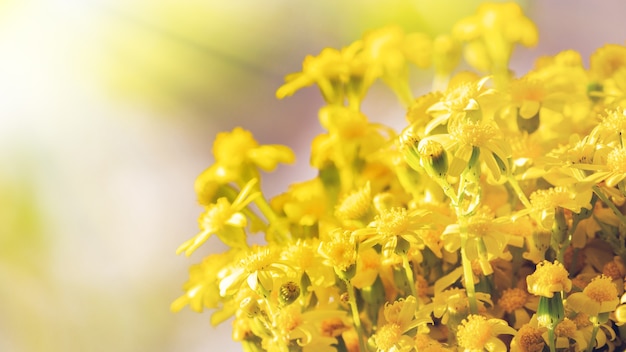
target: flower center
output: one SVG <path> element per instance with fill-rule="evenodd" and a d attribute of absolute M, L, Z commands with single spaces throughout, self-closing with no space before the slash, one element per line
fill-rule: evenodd
<path fill-rule="evenodd" d="M 595 278 L 583 289 L 583 293 L 595 301 L 600 303 L 609 301 L 617 299 L 618 293 L 615 285 L 609 277 L 603 275 Z"/>
<path fill-rule="evenodd" d="M 466 349 L 473 350 L 482 350 L 491 336 L 492 330 L 491 325 L 489 324 L 484 316 L 476 315 L 470 315 L 467 319 L 463 321 L 462 325 L 458 327 L 457 336 L 458 344 Z"/>
<path fill-rule="evenodd" d="M 518 332 L 519 342 L 519 346 L 522 352 L 542 352 L 545 343 L 542 337 L 542 330 L 528 325 L 524 325 Z"/>
<path fill-rule="evenodd" d="M 508 290 L 503 291 L 502 295 L 497 304 L 508 313 L 511 313 L 516 310 L 522 308 L 526 303 L 528 295 L 525 291 L 519 288 L 506 289 Z"/>
<path fill-rule="evenodd" d="M 405 232 L 409 225 L 409 219 L 405 208 L 393 208 L 388 210 L 384 210 L 376 219 L 377 225 L 377 229 L 378 233 L 386 237 L 398 236 Z"/>
<path fill-rule="evenodd" d="M 387 351 L 391 350 L 393 346 L 397 343 L 402 335 L 401 329 L 399 325 L 395 323 L 389 323 L 382 326 L 375 335 L 375 342 L 378 349 L 383 351 Z"/>
<path fill-rule="evenodd" d="M 607 165 L 611 171 L 618 173 L 626 173 L 626 149 L 622 148 L 617 148 L 612 151 L 608 154 L 607 161 Z"/>
<path fill-rule="evenodd" d="M 499 131 L 494 126 L 487 124 L 474 123 L 469 121 L 464 121 L 451 128 L 450 133 L 455 139 L 458 139 L 461 144 L 481 147 L 496 137 Z"/>
<path fill-rule="evenodd" d="M 264 270 L 276 261 L 277 257 L 276 253 L 268 248 L 257 247 L 254 253 L 251 254 L 241 260 L 242 266 L 250 273 Z"/>

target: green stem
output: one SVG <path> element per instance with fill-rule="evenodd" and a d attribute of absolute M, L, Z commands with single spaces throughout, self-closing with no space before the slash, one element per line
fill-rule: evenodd
<path fill-rule="evenodd" d="M 269 204 L 263 195 L 255 198 L 253 202 L 258 207 L 261 212 L 267 219 L 270 225 L 274 225 L 277 235 L 275 239 L 278 243 L 285 243 L 289 237 L 287 229 L 279 224 L 279 218 Z"/>
<path fill-rule="evenodd" d="M 349 298 L 349 303 L 353 319 L 354 326 L 356 330 L 358 336 L 359 348 L 360 351 L 367 351 L 364 339 L 366 338 L 364 334 L 361 322 L 357 304 L 356 299 L 355 290 L 349 280 L 344 280 L 346 284 Z"/>
<path fill-rule="evenodd" d="M 554 326 L 550 326 L 548 329 L 548 336 L 550 352 L 556 352 L 556 338 L 554 330 Z"/>
<path fill-rule="evenodd" d="M 622 224 L 626 226 L 626 217 L 621 212 L 615 205 L 612 201 L 611 202 L 597 185 L 593 185 L 592 188 L 594 192 L 600 199 L 602 201 L 608 206 L 619 219 Z"/>
<path fill-rule="evenodd" d="M 596 337 L 599 329 L 600 323 L 599 325 L 597 317 L 591 317 L 591 319 L 593 323 L 593 327 L 592 332 L 589 343 L 587 347 L 586 352 L 592 352 L 596 344 Z"/>
<path fill-rule="evenodd" d="M 408 281 L 411 289 L 411 293 L 414 297 L 418 298 L 416 291 L 415 282 L 412 269 L 411 269 L 407 254 L 405 254 L 401 256 L 403 261 L 403 267 Z"/>
<path fill-rule="evenodd" d="M 531 209 L 531 204 L 529 200 L 519 185 L 518 181 L 516 180 L 514 176 L 509 176 L 508 179 L 509 184 L 510 184 L 518 198 L 527 209 Z"/>
<path fill-rule="evenodd" d="M 461 240 L 461 252 L 463 272 L 465 283 L 466 292 L 468 297 L 469 304 L 470 314 L 478 314 L 478 307 L 476 298 L 475 293 L 475 286 L 473 278 L 473 272 L 471 262 L 467 256 L 466 249 L 467 249 L 468 235 L 466 226 L 461 226 L 460 232 Z"/>

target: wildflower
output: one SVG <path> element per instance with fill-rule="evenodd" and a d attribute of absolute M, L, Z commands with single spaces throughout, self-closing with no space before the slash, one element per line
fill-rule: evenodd
<path fill-rule="evenodd" d="M 327 329 L 327 322 L 331 321 L 335 324 L 339 323 L 343 327 L 348 322 L 344 312 L 333 309 L 318 309 L 305 311 L 298 305 L 290 305 L 284 307 L 273 316 L 273 334 L 269 337 L 263 339 L 262 344 L 265 351 L 278 352 L 287 352 L 291 350 L 290 345 L 296 344 L 305 348 L 305 350 L 328 351 L 332 351 L 331 347 L 336 341 L 335 337 L 327 335 L 331 332 Z"/>
<path fill-rule="evenodd" d="M 242 172 L 246 167 L 255 166 L 265 171 L 271 171 L 275 169 L 278 163 L 293 163 L 295 159 L 294 153 L 290 148 L 280 145 L 259 145 L 257 141 L 253 138 L 252 133 L 239 127 L 237 127 L 230 132 L 222 132 L 217 134 L 213 146 L 213 152 L 215 159 L 215 164 L 223 169 L 217 173 L 228 173 L 240 177 Z"/>
<path fill-rule="evenodd" d="M 369 211 L 371 207 L 372 201 L 371 186 L 369 180 L 365 186 L 342 197 L 335 208 L 335 215 L 338 219 L 347 221 L 352 220 L 358 220 L 365 216 Z"/>
<path fill-rule="evenodd" d="M 285 83 L 275 92 L 278 99 L 293 95 L 299 89 L 312 85 L 317 84 L 323 97 L 328 104 L 342 104 L 347 95 L 349 100 L 362 100 L 369 86 L 374 82 L 376 75 L 368 69 L 360 55 L 363 45 L 362 41 L 357 41 L 340 50 L 332 48 L 325 48 L 316 56 L 307 56 L 303 63 L 301 72 L 289 74 L 285 78 Z"/>
<path fill-rule="evenodd" d="M 186 292 L 172 303 L 170 309 L 175 312 L 180 311 L 184 306 L 188 305 L 193 311 L 202 312 L 204 308 L 217 308 L 221 298 L 219 292 L 219 280 L 230 270 L 229 265 L 232 260 L 237 257 L 238 250 L 233 249 L 219 254 L 212 254 L 203 259 L 200 263 L 193 265 L 189 268 L 189 280 L 184 284 L 183 288 Z"/>
<path fill-rule="evenodd" d="M 231 294 L 239 289 L 244 282 L 247 282 L 249 288 L 267 297 L 274 288 L 274 279 L 287 277 L 290 273 L 294 274 L 295 272 L 291 264 L 279 259 L 280 253 L 274 246 L 261 246 L 255 245 L 242 255 L 241 259 L 234 270 L 222 279 L 219 286 L 221 295 L 223 296 Z"/>
<path fill-rule="evenodd" d="M 178 247 L 176 254 L 185 253 L 186 257 L 190 255 L 212 235 L 215 234 L 226 244 L 234 248 L 242 248 L 247 247 L 246 236 L 243 228 L 247 226 L 247 222 L 246 218 L 241 211 L 261 193 L 253 192 L 257 180 L 252 178 L 239 193 L 232 203 L 225 197 L 219 198 L 216 203 L 209 205 L 199 219 L 199 225 L 201 232 Z"/>
<path fill-rule="evenodd" d="M 461 247 L 461 228 L 466 229 L 469 239 L 465 249 L 469 261 L 480 260 L 484 275 L 490 275 L 492 271 L 486 260 L 502 256 L 505 247 L 508 242 L 510 229 L 510 222 L 508 218 L 503 217 L 495 218 L 491 210 L 485 207 L 481 207 L 471 216 L 460 218 L 457 224 L 448 225 L 441 236 L 444 248 L 449 252 L 453 252 L 458 251 Z"/>
<path fill-rule="evenodd" d="M 440 319 L 443 324 L 453 329 L 461 322 L 461 320 L 467 317 L 469 313 L 469 304 L 467 295 L 465 289 L 455 288 L 450 288 L 445 290 L 436 292 L 431 303 L 426 304 L 422 309 L 426 311 L 432 312 L 434 317 Z M 479 304 L 479 311 L 486 311 L 485 305 L 493 306 L 489 294 L 480 292 L 476 292 L 476 296 Z M 434 289 L 437 290 L 437 282 Z"/>
<path fill-rule="evenodd" d="M 615 44 L 607 44 L 597 49 L 590 57 L 590 72 L 599 80 L 604 80 L 612 77 L 620 70 L 626 68 L 626 46 Z"/>
<path fill-rule="evenodd" d="M 430 64 L 431 40 L 426 34 L 416 33 L 406 35 L 400 26 L 391 25 L 370 31 L 364 34 L 363 39 L 363 55 L 369 63 L 373 66 L 372 70 L 392 89 L 405 104 L 409 104 L 413 99 L 412 93 L 408 84 L 409 72 L 409 68 L 408 63 L 411 62 L 421 68 L 427 68 Z"/>
<path fill-rule="evenodd" d="M 456 335 L 458 344 L 466 352 L 481 352 L 485 350 L 490 352 L 495 351 L 505 351 L 506 347 L 503 341 L 497 337 L 504 334 L 515 335 L 516 331 L 508 325 L 506 321 L 498 319 L 488 319 L 481 315 L 472 314 L 465 319 L 458 328 Z"/>
<path fill-rule="evenodd" d="M 580 213 L 582 208 L 591 209 L 591 192 L 582 192 L 578 193 L 563 186 L 558 186 L 550 188 L 537 190 L 530 195 L 529 199 L 532 207 L 531 211 L 536 215 L 540 217 L 542 226 L 547 229 L 551 228 L 554 220 L 555 209 L 559 207 L 570 210 L 576 213 Z M 523 214 L 524 212 L 518 213 Z"/>
<path fill-rule="evenodd" d="M 581 331 L 578 330 L 577 324 L 573 321 L 566 317 L 560 322 L 555 326 L 554 332 L 556 337 L 556 341 L 555 346 L 560 349 L 563 348 L 570 348 L 570 340 L 574 340 L 579 351 L 583 350 L 587 345 L 587 341 L 583 335 Z"/>
<path fill-rule="evenodd" d="M 382 250 L 384 255 L 388 256 L 395 252 L 403 241 L 407 243 L 416 243 L 417 231 L 425 228 L 429 228 L 435 220 L 430 212 L 419 209 L 409 211 L 408 209 L 401 207 L 396 207 L 388 209 L 382 209 L 372 222 L 365 228 L 354 230 L 353 235 L 359 237 L 365 237 L 361 244 L 368 247 L 378 244 L 382 245 Z"/>
<path fill-rule="evenodd" d="M 511 352 L 542 352 L 545 345 L 545 342 L 542 336 L 546 329 L 544 328 L 534 326 L 528 322 L 522 326 L 514 337 L 511 343 Z"/>
<path fill-rule="evenodd" d="M 527 282 L 528 292 L 535 295 L 551 298 L 555 293 L 568 292 L 572 289 L 572 283 L 568 276 L 569 274 L 563 265 L 557 261 L 553 263 L 544 260 L 537 264 L 535 272 L 526 278 Z"/>
<path fill-rule="evenodd" d="M 405 334 L 410 330 L 427 323 L 431 321 L 429 317 L 416 317 L 417 301 L 414 296 L 409 296 L 405 299 L 399 299 L 392 304 L 386 303 L 384 309 L 384 313 L 385 322 L 373 336 L 373 340 L 378 351 L 395 351 L 399 352 L 412 350 L 414 346 L 413 338 Z"/>
<path fill-rule="evenodd" d="M 299 240 L 286 246 L 281 252 L 280 259 L 292 266 L 295 272 L 299 274 L 300 282 L 301 287 L 304 293 L 311 291 L 321 296 L 329 290 L 327 289 L 335 284 L 335 278 L 333 269 L 323 264 L 323 257 L 318 253 L 319 239 L 306 239 L 304 240 Z"/>
<path fill-rule="evenodd" d="M 327 211 L 327 198 L 322 181 L 317 177 L 310 180 L 291 184 L 286 192 L 281 194 L 273 198 L 270 203 L 272 207 L 285 216 L 291 223 L 303 226 L 312 226 L 319 222 L 325 215 Z M 294 232 L 294 237 L 299 237 L 300 234 Z"/>
<path fill-rule="evenodd" d="M 600 275 L 592 280 L 583 290 L 584 291 L 570 294 L 567 298 L 567 305 L 578 312 L 582 312 L 592 317 L 597 316 L 602 313 L 608 313 L 615 310 L 615 309 L 619 303 L 618 290 L 610 277 L 604 275 Z"/>
<path fill-rule="evenodd" d="M 322 239 L 318 251 L 325 258 L 324 263 L 334 268 L 337 275 L 344 279 L 351 279 L 355 274 L 357 259 L 357 255 L 356 244 L 350 232 L 339 229 L 334 229 L 330 234 L 330 239 Z"/>
<path fill-rule="evenodd" d="M 472 117 L 476 115 L 480 116 L 481 112 L 479 103 L 483 98 L 494 94 L 494 90 L 484 88 L 487 78 L 477 80 L 472 79 L 457 81 L 450 85 L 441 98 L 442 99 L 429 107 L 426 112 L 432 115 L 433 119 L 425 127 L 424 133 L 428 135 L 439 126 L 445 124 L 450 120 L 454 120 L 466 117 L 468 114 Z"/>
<path fill-rule="evenodd" d="M 533 46 L 537 43 L 538 37 L 537 29 L 532 21 L 523 14 L 519 5 L 514 3 L 486 3 L 480 5 L 475 15 L 463 19 L 456 24 L 453 29 L 453 35 L 460 40 L 470 42 L 465 49 L 465 58 L 471 65 L 480 70 L 495 72 L 501 74 L 501 70 L 506 69 L 515 43 L 519 43 L 525 46 Z"/>
<path fill-rule="evenodd" d="M 522 325 L 528 323 L 531 317 L 529 311 L 533 312 L 537 310 L 538 300 L 536 296 L 531 296 L 524 290 L 520 288 L 512 288 L 502 291 L 501 296 L 496 305 L 506 312 L 514 317 L 512 319 L 514 328 L 521 328 Z"/>

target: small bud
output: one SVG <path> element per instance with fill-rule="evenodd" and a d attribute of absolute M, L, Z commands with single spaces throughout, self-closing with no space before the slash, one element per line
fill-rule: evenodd
<path fill-rule="evenodd" d="M 406 128 L 403 132 L 399 139 L 400 149 L 403 155 L 405 160 L 410 167 L 415 170 L 420 170 L 420 156 L 418 147 L 420 142 L 419 137 L 415 134 L 411 128 Z"/>
<path fill-rule="evenodd" d="M 294 281 L 290 281 L 285 283 L 280 287 L 279 291 L 279 295 L 278 297 L 280 302 L 284 305 L 288 305 L 294 302 L 300 295 L 300 288 Z"/>
<path fill-rule="evenodd" d="M 423 140 L 419 146 L 419 154 L 421 158 L 421 165 L 424 169 L 431 177 L 440 178 L 445 178 L 448 170 L 448 160 L 446 151 L 440 143 L 430 140 Z"/>

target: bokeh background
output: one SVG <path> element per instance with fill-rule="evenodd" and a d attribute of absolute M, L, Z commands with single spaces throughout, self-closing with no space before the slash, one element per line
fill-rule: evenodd
<path fill-rule="evenodd" d="M 209 253 L 224 250 L 215 237 L 189 258 L 173 253 L 178 245 L 196 233 L 200 210 L 192 186 L 197 175 L 210 165 L 212 140 L 217 133 L 240 125 L 252 131 L 260 142 L 286 144 L 298 152 L 297 164 L 281 168 L 262 182 L 269 197 L 282 192 L 290 182 L 306 180 L 313 175 L 307 156 L 311 139 L 321 131 L 315 114 L 322 103 L 316 89 L 306 89 L 280 102 L 273 97 L 285 74 L 299 70 L 304 55 L 318 53 L 324 46 L 341 47 L 360 37 L 365 30 L 392 23 L 431 34 L 446 32 L 454 21 L 473 12 L 480 0 L 307 1 L 279 0 L 169 0 L 165 1 L 133 0 L 0 0 L 0 351 L 123 351 L 238 351 L 241 347 L 231 342 L 229 323 L 215 328 L 209 324 L 210 313 L 169 312 L 169 303 L 181 294 L 188 267 Z M 626 2 L 620 0 L 586 1 L 519 1 L 539 27 L 540 41 L 536 48 L 516 51 L 511 67 L 520 74 L 528 70 L 537 56 L 575 48 L 586 58 L 603 43 L 626 43 Z M 401 127 L 404 114 L 389 92 L 375 86 L 365 107 L 370 118 Z M 418 80 L 416 89 L 426 89 L 430 79 Z"/>

